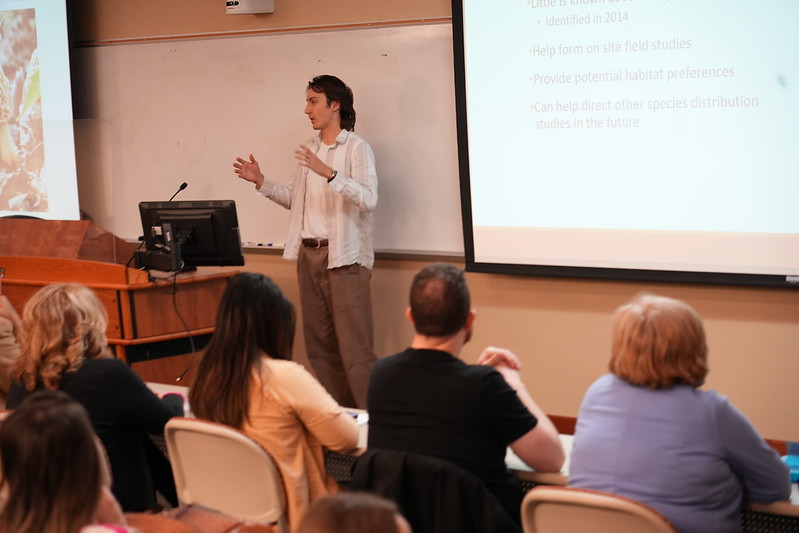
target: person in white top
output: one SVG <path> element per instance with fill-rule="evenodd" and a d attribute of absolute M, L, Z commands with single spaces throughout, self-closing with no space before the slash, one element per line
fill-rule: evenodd
<path fill-rule="evenodd" d="M 377 179 L 374 154 L 368 143 L 354 132 L 356 117 L 351 89 L 337 77 L 323 74 L 312 79 L 307 85 L 305 113 L 319 134 L 294 151 L 299 166 L 293 178 L 285 185 L 266 179 L 252 153 L 247 159 L 238 157 L 233 165 L 236 176 L 254 184 L 259 193 L 291 211 L 284 258 L 298 261 L 297 267 L 306 347 L 309 359 L 320 381 L 340 405 L 365 408 L 369 372 L 374 361 L 372 308 L 369 282 L 374 261 L 373 236 L 373 213 L 377 203 Z"/>

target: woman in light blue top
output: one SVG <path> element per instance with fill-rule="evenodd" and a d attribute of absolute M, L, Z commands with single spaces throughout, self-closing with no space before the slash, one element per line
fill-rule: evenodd
<path fill-rule="evenodd" d="M 586 393 L 579 414 L 572 451 L 569 482 L 570 486 L 604 491 L 636 499 L 658 510 L 682 532 L 733 532 L 741 530 L 740 513 L 744 501 L 768 503 L 789 498 L 791 490 L 788 469 L 742 413 L 717 392 L 699 390 L 708 372 L 705 335 L 701 319 L 691 307 L 675 299 L 643 294 L 616 310 L 613 320 L 610 372 L 597 380 Z"/>

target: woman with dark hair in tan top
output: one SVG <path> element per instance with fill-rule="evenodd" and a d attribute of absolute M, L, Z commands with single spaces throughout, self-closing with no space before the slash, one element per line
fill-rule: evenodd
<path fill-rule="evenodd" d="M 219 304 L 215 332 L 201 359 L 189 397 L 193 412 L 197 416 L 240 429 L 263 446 L 275 460 L 286 487 L 289 524 L 293 529 L 311 502 L 330 493 L 338 492 L 339 486 L 325 473 L 324 448 L 347 454 L 357 449 L 359 431 L 354 419 L 343 410 L 317 380 L 301 365 L 291 361 L 295 320 L 294 308 L 271 279 L 256 273 L 241 273 L 231 278 Z"/>

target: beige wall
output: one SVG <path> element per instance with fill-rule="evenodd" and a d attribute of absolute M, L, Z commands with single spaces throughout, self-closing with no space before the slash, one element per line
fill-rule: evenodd
<path fill-rule="evenodd" d="M 466 361 L 474 361 L 484 346 L 492 345 L 510 348 L 523 359 L 523 380 L 548 414 L 576 417 L 584 390 L 606 370 L 609 351 L 609 320 L 614 309 L 640 291 L 648 291 L 682 299 L 697 309 L 704 319 L 708 337 L 711 370 L 706 386 L 727 395 L 749 417 L 765 437 L 782 440 L 799 440 L 799 404 L 796 384 L 799 373 L 799 295 L 796 291 L 757 288 L 562 279 L 468 273 L 468 278 L 477 315 L 475 336 L 462 355 Z M 378 257 L 372 279 L 377 354 L 383 356 L 402 350 L 410 340 L 413 331 L 404 317 L 410 281 L 417 270 L 435 258 L 416 258 Z M 298 292 L 293 263 L 285 261 L 276 254 L 249 253 L 245 269 L 270 275 L 294 302 L 298 302 Z M 305 361 L 303 341 L 299 333 L 295 351 L 299 360 Z"/>
<path fill-rule="evenodd" d="M 766 438 L 799 441 L 799 290 L 581 280 L 478 274 L 468 275 L 478 316 L 476 335 L 463 356 L 471 362 L 483 347 L 490 344 L 511 348 L 523 358 L 523 379 L 547 413 L 576 417 L 584 389 L 605 370 L 609 346 L 609 313 L 636 293 L 645 290 L 683 299 L 696 308 L 704 318 L 709 340 L 711 371 L 706 386 L 729 396 L 733 403 L 746 413 Z M 70 3 L 74 41 L 87 44 L 161 36 L 328 26 L 409 21 L 450 17 L 449 0 L 405 0 L 398 2 L 367 0 L 275 0 L 275 15 L 224 15 L 224 0 L 175 0 L 168 2 L 149 0 L 74 0 Z M 372 279 L 377 353 L 382 356 L 404 349 L 412 332 L 404 317 L 409 283 L 414 273 L 433 258 L 378 257 Z M 272 276 L 294 302 L 299 302 L 293 265 L 273 253 L 248 253 L 246 269 Z M 304 345 L 299 334 L 296 351 L 300 360 L 304 360 Z"/>

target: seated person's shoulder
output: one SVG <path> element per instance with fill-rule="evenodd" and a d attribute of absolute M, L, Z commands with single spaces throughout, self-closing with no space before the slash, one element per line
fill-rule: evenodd
<path fill-rule="evenodd" d="M 303 381 L 310 379 L 313 380 L 315 379 L 311 373 L 307 370 L 305 366 L 297 362 L 288 360 L 272 359 L 267 359 L 261 370 L 263 376 L 267 378 L 270 374 L 278 377 L 281 379 Z"/>
<path fill-rule="evenodd" d="M 381 367 L 390 366 L 399 362 L 399 357 L 401 353 L 399 354 L 395 354 L 383 357 L 379 357 L 374 361 L 373 367 Z"/>
<path fill-rule="evenodd" d="M 463 366 L 460 370 L 460 374 L 465 378 L 483 382 L 491 382 L 498 380 L 502 383 L 506 383 L 505 380 L 499 372 L 491 366 L 475 364 Z"/>
<path fill-rule="evenodd" d="M 7 317 L 0 316 L 0 344 L 11 342 L 11 344 L 15 342 L 14 328 L 14 324 Z"/>
<path fill-rule="evenodd" d="M 133 373 L 132 369 L 123 361 L 114 357 L 110 357 L 106 358 L 90 359 L 83 363 L 82 368 L 84 368 L 88 371 L 97 372 L 114 372 Z"/>
<path fill-rule="evenodd" d="M 62 378 L 66 386 L 83 386 L 80 384 L 99 383 L 105 383 L 105 388 L 113 388 L 123 383 L 127 384 L 143 382 L 135 372 L 130 368 L 126 362 L 116 358 L 115 357 L 106 358 L 90 359 L 85 361 L 76 372 L 67 372 Z"/>
<path fill-rule="evenodd" d="M 19 352 L 19 347 L 14 332 L 14 326 L 12 322 L 4 317 L 0 317 L 0 363 L 9 364 L 16 358 Z"/>
<path fill-rule="evenodd" d="M 408 369 L 413 368 L 412 359 L 407 355 L 406 351 L 391 355 L 377 358 L 372 366 L 371 373 L 373 375 L 389 374 L 399 369 L 407 368 Z"/>

